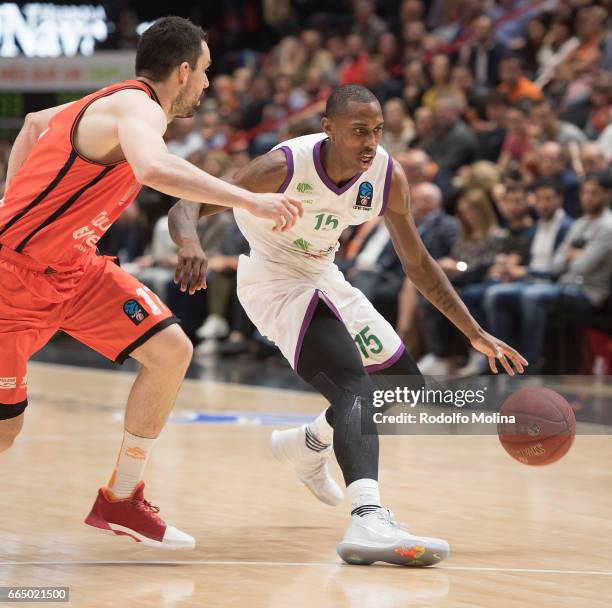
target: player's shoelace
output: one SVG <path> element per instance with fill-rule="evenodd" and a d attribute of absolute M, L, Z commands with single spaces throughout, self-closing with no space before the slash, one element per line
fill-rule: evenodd
<path fill-rule="evenodd" d="M 389 525 L 396 528 L 409 533 L 408 526 L 395 520 L 393 512 L 387 508 L 380 508 L 376 513 L 377 517 Z"/>
<path fill-rule="evenodd" d="M 138 510 L 151 514 L 153 518 L 161 523 L 161 519 L 158 514 L 160 510 L 159 507 L 153 505 L 145 499 L 132 499 L 131 502 L 135 507 Z"/>

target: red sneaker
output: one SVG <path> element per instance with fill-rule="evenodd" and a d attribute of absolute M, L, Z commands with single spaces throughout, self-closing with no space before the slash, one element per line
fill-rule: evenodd
<path fill-rule="evenodd" d="M 129 498 L 118 500 L 111 500 L 105 487 L 99 489 L 97 498 L 90 513 L 85 520 L 86 524 L 97 528 L 107 533 L 127 536 L 148 546 L 169 549 L 195 549 L 195 539 L 174 527 L 166 525 L 164 521 L 157 515 L 159 508 L 152 505 L 144 499 L 144 482 L 140 481 Z"/>

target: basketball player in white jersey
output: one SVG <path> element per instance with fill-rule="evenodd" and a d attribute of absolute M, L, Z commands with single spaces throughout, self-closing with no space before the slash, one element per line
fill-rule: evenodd
<path fill-rule="evenodd" d="M 322 501 L 333 506 L 342 501 L 342 492 L 327 470 L 332 444 L 344 477 L 351 504 L 351 523 L 337 550 L 347 563 L 367 564 L 378 561 L 404 565 L 433 565 L 448 556 L 449 546 L 444 540 L 413 536 L 396 523 L 391 512 L 381 506 L 378 484 L 378 435 L 374 432 L 362 433 L 362 417 L 373 411 L 370 386 L 381 385 L 382 375 L 419 377 L 420 372 L 391 325 L 379 314 L 361 292 L 349 284 L 333 262 L 340 234 L 347 226 L 360 224 L 382 215 L 407 275 L 421 292 L 465 334 L 474 348 L 488 356 L 492 372 L 497 372 L 496 359 L 511 376 L 528 364 L 516 351 L 479 328 L 442 271 L 423 246 L 411 215 L 408 184 L 402 168 L 379 144 L 383 128 L 381 105 L 369 90 L 357 85 L 342 85 L 330 95 L 322 122 L 323 132 L 286 141 L 239 171 L 232 181 L 253 192 L 280 191 L 301 200 L 305 215 L 288 231 L 271 233 L 269 223 L 235 209 L 236 222 L 251 246 L 250 254 L 239 259 L 237 291 L 241 304 L 259 331 L 276 343 L 295 371 L 328 399 L 331 406 L 312 423 L 299 428 L 273 432 L 271 446 L 276 457 L 293 465 L 301 481 Z M 197 217 L 222 210 L 181 201 L 170 212 L 170 231 L 179 247 L 193 246 Z M 191 278 L 190 292 L 203 287 L 204 254 L 199 260 L 181 258 L 176 277 L 184 291 Z"/>

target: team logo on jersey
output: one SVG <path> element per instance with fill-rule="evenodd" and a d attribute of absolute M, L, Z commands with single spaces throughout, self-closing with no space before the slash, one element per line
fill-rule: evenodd
<path fill-rule="evenodd" d="M 17 378 L 15 377 L 0 377 L 0 389 L 15 389 L 17 384 Z"/>
<path fill-rule="evenodd" d="M 359 210 L 370 210 L 372 206 L 373 194 L 373 187 L 370 182 L 364 181 L 359 186 L 356 203 L 353 208 Z"/>
<path fill-rule="evenodd" d="M 299 182 L 297 186 L 297 191 L 301 193 L 311 193 L 313 189 L 311 184 L 303 182 Z"/>
<path fill-rule="evenodd" d="M 311 243 L 306 240 L 302 238 L 296 240 L 292 242 L 295 246 L 305 252 L 308 252 L 311 246 Z"/>
<path fill-rule="evenodd" d="M 124 303 L 123 308 L 124 313 L 126 314 L 135 325 L 139 325 L 142 321 L 148 317 L 148 313 L 135 299 L 130 299 Z"/>

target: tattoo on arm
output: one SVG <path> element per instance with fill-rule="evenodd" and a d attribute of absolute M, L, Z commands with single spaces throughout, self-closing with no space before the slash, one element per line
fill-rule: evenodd
<path fill-rule="evenodd" d="M 449 293 L 443 282 L 438 279 L 427 288 L 427 295 L 435 305 L 439 307 L 442 312 L 448 314 L 456 310 L 456 303 L 453 294 Z"/>

